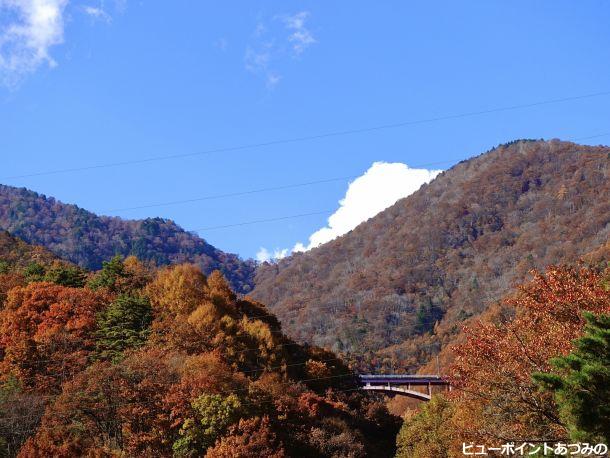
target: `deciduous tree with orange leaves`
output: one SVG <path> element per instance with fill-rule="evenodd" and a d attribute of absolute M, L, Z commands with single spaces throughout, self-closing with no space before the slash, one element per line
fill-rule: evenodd
<path fill-rule="evenodd" d="M 9 292 L 5 307 L 0 313 L 0 345 L 4 352 L 0 367 L 0 372 L 4 377 L 11 375 L 21 381 L 24 387 L 49 394 L 58 392 L 62 382 L 68 380 L 87 366 L 89 354 L 95 349 L 95 339 L 96 317 L 107 301 L 106 296 L 87 289 L 66 287 L 48 283 L 33 283 L 26 286 L 14 288 Z"/>
<path fill-rule="evenodd" d="M 354 393 L 353 373 L 336 355 L 323 349 L 300 345 L 284 336 L 277 320 L 261 303 L 238 297 L 218 271 L 206 278 L 196 266 L 182 265 L 164 268 L 153 274 L 136 260 L 125 261 L 115 258 L 84 287 L 73 288 L 46 282 L 12 286 L 0 316 L 0 452 L 23 457 L 126 456 L 316 456 L 363 456 L 381 446 L 385 457 L 393 454 L 392 440 L 397 428 L 396 419 L 362 395 Z"/>
<path fill-rule="evenodd" d="M 533 280 L 519 288 L 518 292 L 506 301 L 506 305 L 515 310 L 515 317 L 503 323 L 482 324 L 467 330 L 467 342 L 456 349 L 457 357 L 452 373 L 458 399 L 465 406 L 461 410 L 462 414 L 470 413 L 476 418 L 478 427 L 466 432 L 471 436 L 482 439 L 567 439 L 566 430 L 560 419 L 552 396 L 541 391 L 531 378 L 533 372 L 546 372 L 552 369 L 549 360 L 554 357 L 565 355 L 572 349 L 574 340 L 581 334 L 585 321 L 582 312 L 605 313 L 610 311 L 610 293 L 603 285 L 604 274 L 592 268 L 560 267 L 549 267 L 544 274 L 535 274 Z"/>
<path fill-rule="evenodd" d="M 574 340 L 582 334 L 585 323 L 583 312 L 606 313 L 610 310 L 610 291 L 605 285 L 610 273 L 610 268 L 603 271 L 597 268 L 581 267 L 551 266 L 543 273 L 535 273 L 531 281 L 519 287 L 517 292 L 502 303 L 503 310 L 508 312 L 491 322 L 480 322 L 465 329 L 466 341 L 455 348 L 456 360 L 450 371 L 453 390 L 444 401 L 433 403 L 405 422 L 398 440 L 399 456 L 422 456 L 424 440 L 443 445 L 443 456 L 461 456 L 461 443 L 470 441 L 481 444 L 493 444 L 509 442 L 548 441 L 566 441 L 570 437 L 560 415 L 556 400 L 551 393 L 541 390 L 531 375 L 541 372 L 551 373 L 557 369 L 551 364 L 552 358 L 568 354 L 574 348 Z"/>

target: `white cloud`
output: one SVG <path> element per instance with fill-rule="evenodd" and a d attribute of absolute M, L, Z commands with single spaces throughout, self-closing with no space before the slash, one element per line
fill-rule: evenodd
<path fill-rule="evenodd" d="M 10 87 L 16 87 L 26 75 L 34 72 L 43 66 L 55 67 L 57 63 L 51 54 L 51 49 L 64 42 L 64 32 L 66 9 L 71 0 L 0 0 L 0 83 Z M 110 23 L 112 18 L 105 8 L 105 0 L 99 0 L 99 6 L 87 6 L 78 7 L 83 13 L 97 20 Z M 110 2 L 113 11 L 122 14 L 126 8 L 126 0 L 114 0 Z"/>
<path fill-rule="evenodd" d="M 267 45 L 267 47 L 259 47 L 257 50 L 252 47 L 247 47 L 244 62 L 247 70 L 256 73 L 267 70 L 269 63 L 271 55 L 269 50 Z"/>
<path fill-rule="evenodd" d="M 83 11 L 88 15 L 95 19 L 104 21 L 105 22 L 110 23 L 112 20 L 111 16 L 101 7 L 83 6 Z"/>
<path fill-rule="evenodd" d="M 281 259 L 285 257 L 289 254 L 289 249 L 276 249 L 272 252 L 263 247 L 261 247 L 256 255 L 256 259 L 260 262 L 272 261 Z"/>
<path fill-rule="evenodd" d="M 34 71 L 44 64 L 53 67 L 57 64 L 50 54 L 50 48 L 64 42 L 64 10 L 69 0 L 0 0 L 0 17 L 5 18 L 0 20 L 0 75 L 4 83 L 8 85 L 17 84 L 23 76 Z"/>
<path fill-rule="evenodd" d="M 307 48 L 317 42 L 310 31 L 305 25 L 306 20 L 310 15 L 310 13 L 306 11 L 302 11 L 295 14 L 282 16 L 282 19 L 286 27 L 291 33 L 288 39 L 293 45 L 293 50 L 298 56 Z"/>
<path fill-rule="evenodd" d="M 117 13 L 122 14 L 124 14 L 127 8 L 127 0 L 114 0 L 114 7 Z"/>
<path fill-rule="evenodd" d="M 272 88 L 283 79 L 279 69 L 288 56 L 298 57 L 311 45 L 317 42 L 312 33 L 306 26 L 306 22 L 310 15 L 306 10 L 294 14 L 276 16 L 267 21 L 259 20 L 252 34 L 251 39 L 245 50 L 244 63 L 246 70 L 258 76 L 265 81 L 267 87 Z"/>
<path fill-rule="evenodd" d="M 247 70 L 262 77 L 266 81 L 267 87 L 272 88 L 281 80 L 281 76 L 274 70 L 270 68 L 270 63 L 272 58 L 273 46 L 269 43 L 261 44 L 257 49 L 250 47 L 247 48 L 244 60 L 245 66 Z"/>
<path fill-rule="evenodd" d="M 349 185 L 345 197 L 339 201 L 339 207 L 336 212 L 329 217 L 327 225 L 313 233 L 306 244 L 300 242 L 295 245 L 292 251 L 296 252 L 309 250 L 322 244 L 330 241 L 350 231 L 360 224 L 392 205 L 398 200 L 407 196 L 418 190 L 424 184 L 432 180 L 442 170 L 413 169 L 402 163 L 375 162 L 364 174 L 353 181 Z"/>

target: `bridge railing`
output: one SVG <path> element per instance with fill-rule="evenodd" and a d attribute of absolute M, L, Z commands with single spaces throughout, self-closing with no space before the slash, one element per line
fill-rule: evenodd
<path fill-rule="evenodd" d="M 446 378 L 436 375 L 419 375 L 397 374 L 378 375 L 376 374 L 363 374 L 358 377 L 360 386 L 364 390 L 385 392 L 389 394 L 400 394 L 422 400 L 430 400 L 432 396 L 432 386 L 445 386 L 451 391 L 451 386 Z M 411 387 L 422 387 L 426 387 L 426 391 L 422 393 Z"/>
<path fill-rule="evenodd" d="M 436 375 L 418 375 L 384 374 L 380 375 L 374 374 L 362 374 L 358 376 L 361 383 L 380 383 L 401 384 L 422 385 L 426 385 L 430 384 L 435 385 L 448 385 L 449 383 L 446 378 Z"/>

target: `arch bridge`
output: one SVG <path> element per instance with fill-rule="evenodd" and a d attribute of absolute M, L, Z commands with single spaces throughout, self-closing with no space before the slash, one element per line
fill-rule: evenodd
<path fill-rule="evenodd" d="M 370 391 L 383 392 L 387 394 L 401 395 L 410 397 L 421 400 L 428 401 L 431 399 L 433 386 L 439 386 L 444 387 L 450 391 L 451 387 L 448 381 L 442 377 L 437 375 L 382 375 L 364 374 L 359 376 L 359 384 L 362 390 Z M 425 388 L 425 391 L 417 391 L 416 387 Z"/>

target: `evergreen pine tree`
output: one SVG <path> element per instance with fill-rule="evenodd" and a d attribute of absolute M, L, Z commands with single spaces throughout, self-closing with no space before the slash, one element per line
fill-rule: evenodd
<path fill-rule="evenodd" d="M 596 315 L 586 312 L 584 316 L 587 322 L 584 335 L 575 341 L 575 349 L 568 356 L 552 359 L 552 364 L 558 369 L 558 373 L 537 373 L 533 375 L 534 379 L 542 388 L 553 392 L 562 418 L 573 440 L 609 443 L 610 439 L 610 315 Z"/>
<path fill-rule="evenodd" d="M 150 325 L 152 321 L 152 309 L 147 298 L 125 295 L 120 295 L 98 316 L 98 330 L 97 357 L 104 359 L 116 360 L 121 357 L 124 350 L 140 346 L 144 344 L 150 332 Z"/>
<path fill-rule="evenodd" d="M 125 268 L 125 266 L 120 255 L 116 255 L 109 261 L 104 261 L 102 264 L 102 268 L 97 274 L 89 283 L 89 287 L 93 289 L 103 288 L 107 288 L 112 291 L 116 291 L 119 286 L 119 280 L 125 278 L 129 275 Z"/>
<path fill-rule="evenodd" d="M 50 268 L 46 273 L 43 280 L 67 287 L 84 287 L 86 280 L 86 274 L 83 270 L 76 266 L 58 264 Z"/>

